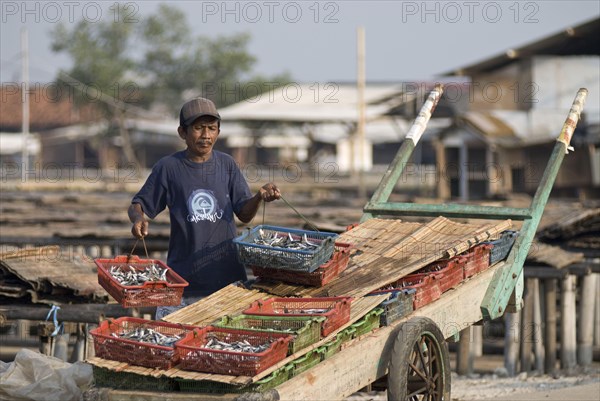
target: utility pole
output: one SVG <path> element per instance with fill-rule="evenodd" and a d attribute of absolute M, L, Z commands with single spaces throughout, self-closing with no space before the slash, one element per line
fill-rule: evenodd
<path fill-rule="evenodd" d="M 358 159 L 359 195 L 360 200 L 366 200 L 365 173 L 365 113 L 365 86 L 366 82 L 365 63 L 365 32 L 364 27 L 358 27 L 357 32 L 357 99 L 358 111 L 357 132 L 356 136 L 358 140 L 353 145 L 358 142 Z M 356 165 L 356 160 L 352 162 Z"/>
<path fill-rule="evenodd" d="M 22 131 L 22 162 L 21 169 L 23 182 L 25 181 L 26 175 L 29 169 L 29 156 L 28 147 L 30 115 L 29 98 L 29 63 L 28 40 L 28 32 L 25 26 L 21 28 L 21 46 L 22 68 L 22 78 L 23 82 L 22 87 Z"/>

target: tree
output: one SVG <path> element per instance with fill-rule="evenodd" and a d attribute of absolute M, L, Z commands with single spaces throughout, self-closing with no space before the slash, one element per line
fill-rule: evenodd
<path fill-rule="evenodd" d="M 93 24 L 86 21 L 80 21 L 70 31 L 61 23 L 52 33 L 52 50 L 56 52 L 65 52 L 69 54 L 73 62 L 73 67 L 69 72 L 61 71 L 57 79 L 59 83 L 75 88 L 75 100 L 77 105 L 93 99 L 108 121 L 117 121 L 107 132 L 108 136 L 117 134 L 121 136 L 124 154 L 127 162 L 135 164 L 136 160 L 127 131 L 124 127 L 125 108 L 127 103 L 133 103 L 135 99 L 130 92 L 124 89 L 132 84 L 126 80 L 126 76 L 133 68 L 135 63 L 129 54 L 129 46 L 134 27 L 130 24 L 124 23 L 115 23 L 111 21 L 101 21 Z"/>
<path fill-rule="evenodd" d="M 82 84 L 104 93 L 103 102 L 99 103 L 108 120 L 117 122 L 118 132 L 123 138 L 124 152 L 129 162 L 135 158 L 123 123 L 125 112 L 130 113 L 140 107 L 160 107 L 172 116 L 176 116 L 183 101 L 191 96 L 203 96 L 211 98 L 221 107 L 257 94 L 255 90 L 250 91 L 244 90 L 249 83 L 263 90 L 269 89 L 263 82 L 270 81 L 283 85 L 291 81 L 286 73 L 270 79 L 256 75 L 254 79 L 243 79 L 250 76 L 256 59 L 246 51 L 250 38 L 249 34 L 237 34 L 212 38 L 201 36 L 193 37 L 185 14 L 177 8 L 162 3 L 156 13 L 145 18 L 138 24 L 127 23 L 124 19 L 95 22 L 80 21 L 71 30 L 61 24 L 51 33 L 53 41 L 52 50 L 67 53 L 73 61 L 73 68 L 59 76 L 59 81 L 72 85 Z M 127 5 L 121 5 L 121 15 L 127 14 Z M 85 101 L 85 96 L 81 95 L 77 101 Z"/>

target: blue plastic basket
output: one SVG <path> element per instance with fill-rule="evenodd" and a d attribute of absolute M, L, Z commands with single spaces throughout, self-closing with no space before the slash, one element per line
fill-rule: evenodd
<path fill-rule="evenodd" d="M 518 235 L 518 231 L 507 230 L 507 231 L 502 232 L 500 238 L 496 240 L 492 241 L 484 242 L 486 244 L 490 244 L 494 246 L 491 250 L 489 258 L 490 265 L 492 265 L 507 258 L 507 257 L 515 242 Z"/>
<path fill-rule="evenodd" d="M 265 225 L 260 225 L 245 232 L 233 240 L 237 247 L 239 261 L 245 265 L 283 269 L 295 271 L 312 272 L 330 259 L 334 251 L 335 240 L 339 237 L 336 233 L 310 231 Z M 290 235 L 295 239 L 301 239 L 304 235 L 309 241 L 320 244 L 313 250 L 297 250 L 257 244 L 253 242 L 260 234 L 261 229 L 265 233 L 270 234 L 277 233 L 281 235 Z"/>
<path fill-rule="evenodd" d="M 413 301 L 416 290 L 414 289 L 403 289 L 392 293 L 391 297 L 380 305 L 384 310 L 384 312 L 380 317 L 382 326 L 386 326 L 403 317 L 413 312 Z"/>

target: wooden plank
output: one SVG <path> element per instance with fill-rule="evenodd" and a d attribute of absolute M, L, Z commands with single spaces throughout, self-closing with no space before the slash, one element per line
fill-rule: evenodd
<path fill-rule="evenodd" d="M 114 390 L 102 391 L 94 401 L 196 401 L 200 400 L 205 401 L 232 401 L 238 396 L 234 394 L 217 395 L 219 394 L 200 394 L 202 395 L 191 393 L 165 392 L 160 393 L 156 392 L 118 390 Z"/>
<path fill-rule="evenodd" d="M 369 202 L 364 209 L 365 212 L 375 215 L 410 216 L 426 216 L 433 217 L 442 215 L 446 217 L 463 218 L 498 219 L 502 220 L 506 219 L 523 220 L 531 218 L 531 214 L 529 209 L 512 208 L 508 207 L 486 206 L 463 204 L 424 204 L 393 202 Z"/>

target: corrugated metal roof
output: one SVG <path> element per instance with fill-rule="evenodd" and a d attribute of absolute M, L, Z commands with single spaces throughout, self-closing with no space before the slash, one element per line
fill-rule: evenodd
<path fill-rule="evenodd" d="M 326 122 L 358 122 L 357 89 L 355 85 L 330 83 L 322 84 L 295 84 L 281 87 L 260 95 L 255 98 L 245 100 L 220 110 L 220 114 L 225 121 L 265 121 L 321 123 Z M 403 92 L 401 86 L 391 85 L 369 85 L 365 88 L 366 116 L 367 121 L 377 119 L 394 107 L 414 97 Z"/>
<path fill-rule="evenodd" d="M 444 73 L 443 76 L 470 76 L 474 74 L 490 71 L 500 68 L 517 60 L 541 54 L 549 55 L 600 54 L 600 43 L 597 39 L 600 29 L 600 19 L 596 18 L 579 25 L 564 29 L 559 32 L 523 46 L 508 49 L 502 53 L 478 62 Z"/>
<path fill-rule="evenodd" d="M 521 111 L 515 110 L 471 111 L 459 115 L 458 120 L 463 122 L 485 141 L 491 143 L 508 147 L 539 144 L 554 141 L 558 136 L 566 118 L 565 110 L 544 109 L 540 110 Z"/>

